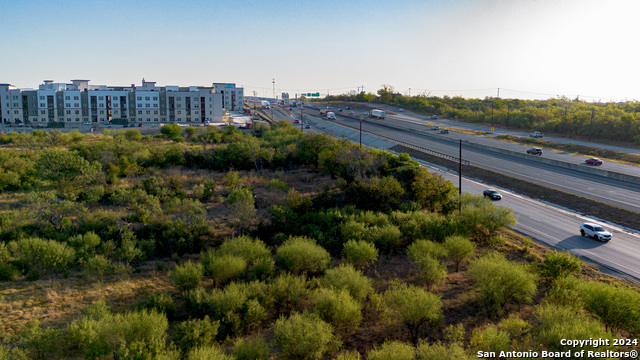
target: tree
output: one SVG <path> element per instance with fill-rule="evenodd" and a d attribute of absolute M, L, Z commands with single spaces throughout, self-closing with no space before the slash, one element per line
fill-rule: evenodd
<path fill-rule="evenodd" d="M 42 151 L 38 157 L 36 164 L 36 168 L 40 177 L 45 180 L 49 180 L 53 184 L 63 193 L 73 192 L 74 189 L 81 188 L 89 184 L 94 183 L 97 177 L 101 172 L 101 165 L 97 162 L 90 162 L 79 156 L 76 152 L 54 149 Z"/>
<path fill-rule="evenodd" d="M 473 253 L 476 247 L 475 243 L 474 243 L 465 237 L 459 236 L 450 236 L 445 239 L 444 246 L 447 252 L 449 257 L 455 262 L 456 268 L 456 272 L 460 271 L 459 270 L 459 266 L 462 261 Z"/>
<path fill-rule="evenodd" d="M 340 342 L 333 333 L 333 327 L 316 316 L 308 314 L 301 314 L 295 313 L 288 318 L 281 317 L 274 325 L 274 343 L 280 350 L 279 359 L 308 360 L 318 360 L 323 358 L 324 354 L 340 346 Z"/>
<path fill-rule="evenodd" d="M 304 237 L 291 237 L 281 246 L 277 250 L 277 263 L 285 269 L 295 274 L 300 274 L 304 273 L 313 274 L 318 274 L 323 272 L 329 265 L 331 257 L 325 249 L 315 243 L 312 239 Z"/>
<path fill-rule="evenodd" d="M 230 207 L 233 215 L 237 222 L 237 226 L 241 231 L 244 229 L 248 229 L 254 221 L 254 217 L 256 212 L 255 206 L 255 202 L 252 191 L 248 188 L 244 187 L 234 189 L 229 195 L 226 200 Z"/>
<path fill-rule="evenodd" d="M 171 139 L 175 139 L 177 137 L 182 135 L 182 128 L 177 124 L 166 124 L 161 127 L 161 134 L 162 134 L 166 137 Z"/>
<path fill-rule="evenodd" d="M 344 260 L 358 269 L 363 269 L 374 263 L 378 257 L 378 251 L 372 243 L 365 241 L 348 240 L 344 245 L 342 252 Z"/>
<path fill-rule="evenodd" d="M 443 319 L 442 308 L 442 301 L 438 295 L 428 292 L 421 288 L 416 286 L 404 284 L 401 284 L 390 287 L 385 294 L 386 301 L 389 307 L 395 311 L 397 318 L 408 328 L 413 344 L 417 343 L 419 336 L 424 332 L 427 325 L 437 325 L 441 323 Z"/>

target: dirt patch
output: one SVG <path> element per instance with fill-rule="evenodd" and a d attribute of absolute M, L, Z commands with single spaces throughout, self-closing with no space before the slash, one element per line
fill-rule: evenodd
<path fill-rule="evenodd" d="M 590 215 L 630 228 L 640 230 L 640 214 L 603 203 L 564 192 L 546 187 L 533 183 L 514 178 L 472 165 L 462 165 L 462 173 L 466 176 L 484 181 L 490 184 L 508 189 L 520 194 L 555 204 L 562 204 L 562 206 L 581 213 Z M 412 149 L 399 145 L 395 145 L 391 150 L 407 153 L 411 156 L 425 161 L 457 171 L 459 166 L 457 162 L 444 159 L 434 156 Z"/>

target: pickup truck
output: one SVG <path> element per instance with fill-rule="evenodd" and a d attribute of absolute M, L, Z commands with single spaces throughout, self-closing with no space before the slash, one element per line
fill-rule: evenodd
<path fill-rule="evenodd" d="M 537 131 L 535 131 L 530 134 L 530 137 L 535 138 L 542 138 L 543 136 L 543 134 Z"/>

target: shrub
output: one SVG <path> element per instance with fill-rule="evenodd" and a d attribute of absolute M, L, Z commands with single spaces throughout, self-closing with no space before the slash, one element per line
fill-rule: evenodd
<path fill-rule="evenodd" d="M 608 329 L 616 330 L 623 329 L 636 336 L 640 336 L 640 312 L 637 305 L 640 304 L 640 294 L 637 290 L 623 287 L 619 287 L 609 284 L 590 281 L 585 281 L 580 284 L 578 289 L 582 302 L 587 310 L 599 319 L 606 325 Z"/>
<path fill-rule="evenodd" d="M 248 270 L 253 278 L 264 278 L 270 275 L 273 271 L 275 263 L 272 258 L 270 250 L 262 241 L 245 236 L 239 236 L 226 239 L 224 243 L 218 248 L 217 252 L 220 254 L 238 256 L 244 259 L 248 265 Z"/>
<path fill-rule="evenodd" d="M 333 359 L 334 360 L 361 360 L 360 354 L 357 352 L 354 351 L 350 352 L 345 352 L 340 354 Z"/>
<path fill-rule="evenodd" d="M 278 179 L 271 179 L 265 186 L 266 190 L 271 190 L 276 189 L 280 190 L 284 192 L 288 192 L 289 188 L 287 184 L 283 181 Z"/>
<path fill-rule="evenodd" d="M 494 351 L 497 353 L 510 351 L 511 340 L 507 332 L 500 330 L 493 324 L 484 329 L 477 328 L 473 330 L 470 345 L 475 351 L 487 351 L 487 349 L 492 349 L 489 351 Z"/>
<path fill-rule="evenodd" d="M 241 188 L 234 188 L 226 200 L 230 207 L 232 214 L 237 221 L 240 228 L 243 229 L 248 228 L 253 222 L 256 211 L 255 206 L 255 202 L 252 191 L 248 188 L 245 187 Z"/>
<path fill-rule="evenodd" d="M 269 301 L 274 304 L 279 313 L 286 312 L 290 310 L 301 310 L 303 300 L 306 298 L 309 292 L 306 277 L 284 273 L 277 277 L 268 285 Z"/>
<path fill-rule="evenodd" d="M 180 291 L 184 291 L 196 288 L 199 284 L 204 274 L 203 266 L 199 263 L 188 262 L 177 266 L 169 272 L 169 276 L 173 283 L 177 286 Z"/>
<path fill-rule="evenodd" d="M 173 341 L 183 353 L 187 353 L 192 349 L 196 347 L 207 345 L 213 342 L 218 332 L 219 325 L 219 321 L 212 322 L 207 315 L 202 319 L 193 319 L 182 322 L 176 325 Z"/>
<path fill-rule="evenodd" d="M 454 261 L 456 268 L 456 272 L 458 272 L 460 263 L 473 253 L 476 247 L 476 246 L 473 242 L 466 238 L 461 236 L 451 236 L 446 238 L 444 243 L 444 247 L 449 257 Z"/>
<path fill-rule="evenodd" d="M 172 318 L 176 310 L 174 301 L 170 293 L 164 292 L 157 292 L 142 300 L 137 303 L 135 307 L 137 311 L 147 310 L 149 311 L 154 310 L 158 312 L 166 315 L 168 319 Z"/>
<path fill-rule="evenodd" d="M 328 267 L 330 260 L 330 255 L 325 249 L 318 245 L 311 239 L 304 237 L 291 237 L 281 246 L 277 250 L 277 263 L 285 269 L 295 274 L 307 273 L 312 274 L 322 273 Z"/>
<path fill-rule="evenodd" d="M 421 288 L 412 285 L 400 284 L 390 287 L 385 294 L 386 301 L 389 307 L 393 309 L 399 319 L 408 329 L 413 342 L 416 343 L 419 336 L 427 325 L 437 325 L 443 320 L 442 309 L 442 303 L 440 297 Z"/>
<path fill-rule="evenodd" d="M 575 350 L 570 346 L 560 344 L 562 339 L 588 339 L 593 338 L 610 339 L 614 336 L 606 330 L 599 322 L 592 319 L 582 311 L 571 307 L 547 303 L 539 306 L 534 313 L 540 324 L 535 328 L 534 340 L 552 351 L 560 351 Z M 597 348 L 597 351 L 605 351 L 608 349 L 614 350 L 612 346 L 606 346 Z"/>
<path fill-rule="evenodd" d="M 231 255 L 220 255 L 210 252 L 203 256 L 201 260 L 207 273 L 214 281 L 218 286 L 227 282 L 241 277 L 245 272 L 247 268 L 247 263 L 242 257 Z"/>
<path fill-rule="evenodd" d="M 222 349 L 215 345 L 206 345 L 192 349 L 187 355 L 186 360 L 235 360 L 233 356 L 226 355 Z"/>
<path fill-rule="evenodd" d="M 263 336 L 260 335 L 249 338 L 243 338 L 236 341 L 231 352 L 237 360 L 268 360 L 271 354 L 271 346 L 266 341 Z"/>
<path fill-rule="evenodd" d="M 471 236 L 474 238 L 484 240 L 496 233 L 499 229 L 514 225 L 517 221 L 515 216 L 513 216 L 513 208 L 498 206 L 485 199 L 480 195 L 472 195 L 465 193 L 462 199 L 462 209 L 459 217 Z"/>
<path fill-rule="evenodd" d="M 281 317 L 274 323 L 274 343 L 280 350 L 279 358 L 286 359 L 298 359 L 302 360 L 311 359 L 321 359 L 328 352 L 339 347 L 340 343 L 333 333 L 333 329 L 331 325 L 312 315 L 295 313 L 288 318 Z"/>
<path fill-rule="evenodd" d="M 419 269 L 419 278 L 430 288 L 446 279 L 447 273 L 446 266 L 439 261 L 430 257 L 426 256 L 416 260 L 415 262 Z"/>
<path fill-rule="evenodd" d="M 96 255 L 86 260 L 84 269 L 85 273 L 89 276 L 103 276 L 106 274 L 111 274 L 114 270 L 114 266 L 111 261 L 102 255 Z"/>
<path fill-rule="evenodd" d="M 480 292 L 483 302 L 493 310 L 499 310 L 506 304 L 510 302 L 531 302 L 534 295 L 537 290 L 537 279 L 536 275 L 527 270 L 525 266 L 508 261 L 503 256 L 495 254 L 490 254 L 474 261 L 470 266 L 468 272 L 473 277 L 480 287 Z"/>
<path fill-rule="evenodd" d="M 429 257 L 434 259 L 439 260 L 447 256 L 447 251 L 445 247 L 441 244 L 432 241 L 426 240 L 417 240 L 407 248 L 407 254 L 414 262 L 418 262 L 425 257 Z"/>
<path fill-rule="evenodd" d="M 363 269 L 374 263 L 378 257 L 378 251 L 372 243 L 365 241 L 348 240 L 344 245 L 342 252 L 344 260 L 358 269 Z"/>
<path fill-rule="evenodd" d="M 507 332 L 510 338 L 517 339 L 522 337 L 529 332 L 531 326 L 526 321 L 522 319 L 516 314 L 511 314 L 509 317 L 502 320 L 498 323 L 498 328 L 499 330 Z"/>
<path fill-rule="evenodd" d="M 242 179 L 241 181 L 238 171 L 233 170 L 231 171 L 230 171 L 225 175 L 223 179 L 223 183 L 225 188 L 232 189 L 240 187 L 242 183 Z"/>
<path fill-rule="evenodd" d="M 161 127 L 161 132 L 165 137 L 170 138 L 172 139 L 182 135 L 182 128 L 177 124 L 166 124 Z"/>
<path fill-rule="evenodd" d="M 443 344 L 442 343 L 430 344 L 426 341 L 421 341 L 416 348 L 416 360 L 466 360 L 470 359 L 465 350 L 459 343 Z"/>
<path fill-rule="evenodd" d="M 379 227 L 375 226 L 367 229 L 367 235 L 368 239 L 375 244 L 378 249 L 383 252 L 390 253 L 397 250 L 401 247 L 402 234 L 400 230 L 397 226 L 393 225 L 386 225 L 388 226 Z"/>
<path fill-rule="evenodd" d="M 41 275 L 51 270 L 56 271 L 60 271 L 65 269 L 75 260 L 75 251 L 66 245 L 52 240 L 47 240 L 39 238 L 26 238 L 9 243 L 9 248 L 15 258 L 17 258 L 25 271 L 34 275 L 33 279 L 37 278 Z"/>
<path fill-rule="evenodd" d="M 356 330 L 362 320 L 362 306 L 358 301 L 351 297 L 346 290 L 319 289 L 315 291 L 312 297 L 313 310 L 323 320 L 331 324 L 336 329 L 349 333 Z"/>
<path fill-rule="evenodd" d="M 409 344 L 404 343 L 399 341 L 387 341 L 381 346 L 373 349 L 368 352 L 367 357 L 368 360 L 413 360 L 415 355 L 415 348 Z"/>
<path fill-rule="evenodd" d="M 19 274 L 19 271 L 13 264 L 0 262 L 0 281 L 13 281 L 17 279 Z"/>
<path fill-rule="evenodd" d="M 552 279 L 577 273 L 581 272 L 582 261 L 568 252 L 559 252 L 554 250 L 553 252 L 546 254 L 542 263 L 542 267 L 541 272 L 543 276 L 551 277 Z"/>
<path fill-rule="evenodd" d="M 369 293 L 373 291 L 372 284 L 372 280 L 364 275 L 359 271 L 347 264 L 326 271 L 320 282 L 323 287 L 341 290 L 347 290 L 354 299 L 363 300 Z"/>
<path fill-rule="evenodd" d="M 60 331 L 50 328 L 43 328 L 38 320 L 29 321 L 19 334 L 18 338 L 25 348 L 31 359 L 41 359 L 41 360 L 53 358 L 60 354 L 60 345 L 61 335 Z"/>

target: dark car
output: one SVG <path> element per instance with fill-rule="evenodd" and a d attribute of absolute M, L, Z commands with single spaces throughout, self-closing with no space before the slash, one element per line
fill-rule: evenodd
<path fill-rule="evenodd" d="M 440 132 L 442 134 L 449 134 L 449 130 L 447 129 L 441 129 Z"/>
<path fill-rule="evenodd" d="M 585 163 L 591 165 L 598 165 L 598 166 L 603 164 L 603 161 L 597 158 L 591 158 L 586 160 L 585 159 Z"/>
<path fill-rule="evenodd" d="M 143 127 L 143 124 L 141 123 L 137 125 L 139 126 L 137 127 Z"/>
<path fill-rule="evenodd" d="M 305 129 L 310 129 L 310 125 L 306 124 L 308 125 L 305 125 Z"/>
<path fill-rule="evenodd" d="M 488 189 L 483 191 L 483 195 L 484 197 L 488 197 L 493 200 L 501 200 L 502 198 L 502 196 L 498 191 L 490 189 Z"/>
<path fill-rule="evenodd" d="M 542 149 L 538 148 L 531 148 L 527 150 L 527 154 L 537 155 L 541 156 L 543 153 Z"/>

